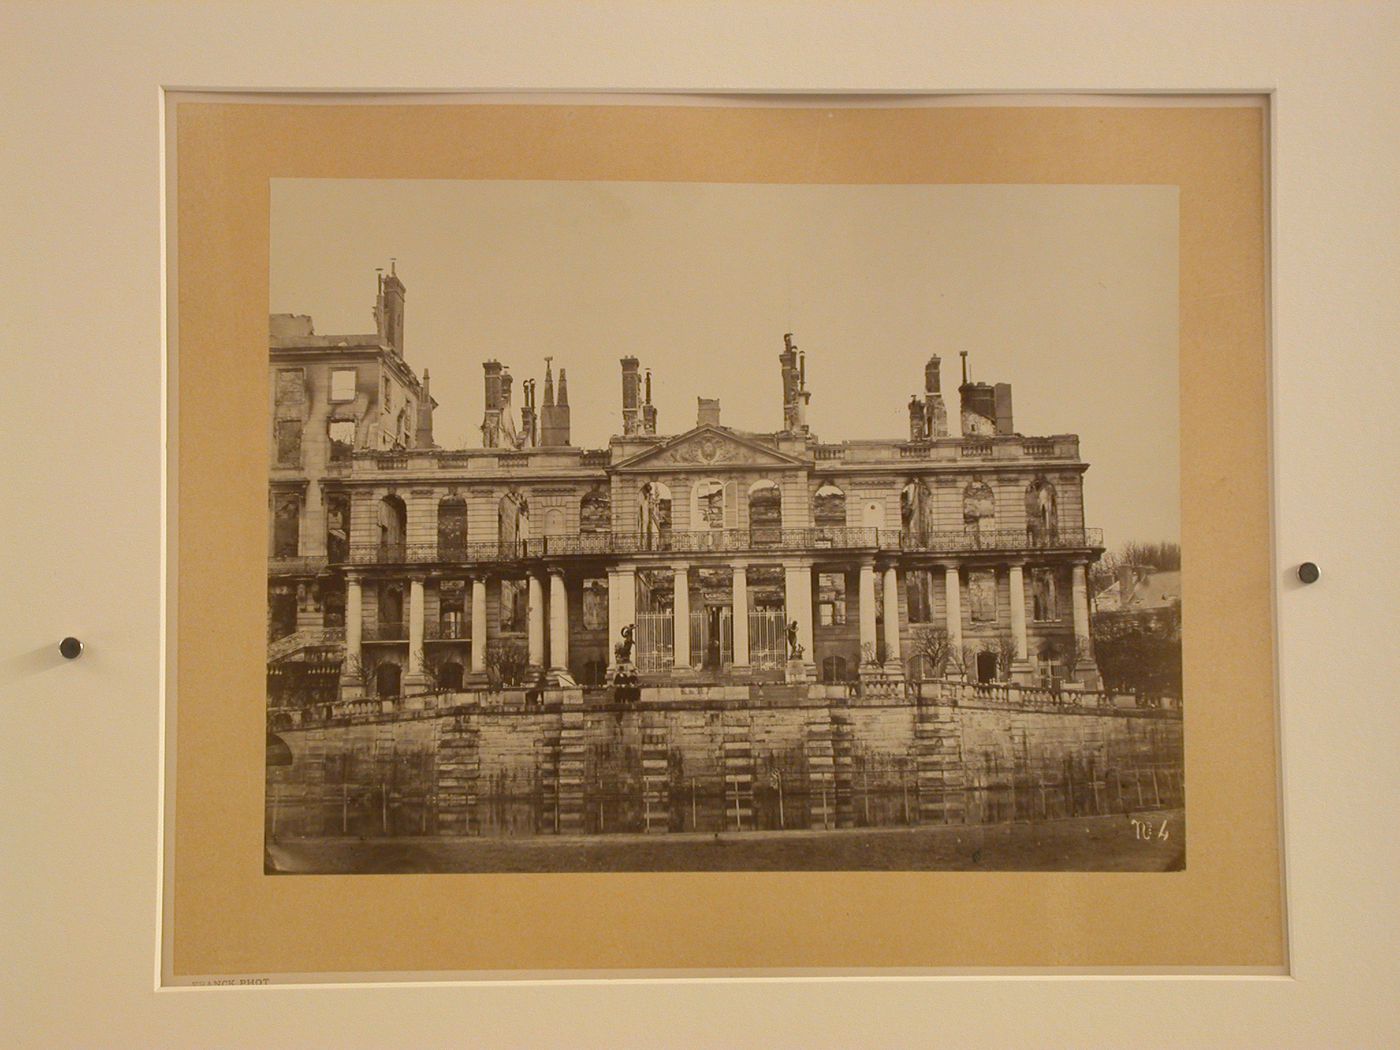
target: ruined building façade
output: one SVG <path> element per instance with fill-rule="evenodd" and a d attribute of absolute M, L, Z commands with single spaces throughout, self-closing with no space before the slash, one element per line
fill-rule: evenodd
<path fill-rule="evenodd" d="M 1075 435 L 1025 437 L 1014 430 L 1010 385 L 967 382 L 966 361 L 951 424 L 936 356 L 924 365 L 923 393 L 910 399 L 908 435 L 888 440 L 821 441 L 808 429 L 805 361 L 788 336 L 778 357 L 783 393 L 780 428 L 760 433 L 723 424 L 718 402 L 700 398 L 695 426 L 670 435 L 659 433 L 649 375 L 633 356 L 621 359 L 621 430 L 602 450 L 572 446 L 566 370 L 515 386 L 507 366 L 487 360 L 481 448 L 447 449 L 435 445 L 429 374 L 417 375 L 404 358 L 404 285 L 392 271 L 380 276 L 375 333 L 317 336 L 309 316 L 272 315 L 270 336 L 269 703 L 272 708 L 500 687 L 599 687 L 611 682 L 623 629 L 634 625 L 631 659 L 643 687 L 812 682 L 889 687 L 941 675 L 1059 689 L 1098 685 L 1089 638 L 1088 566 L 1101 552 L 1101 537 L 1083 517 L 1083 463 Z"/>

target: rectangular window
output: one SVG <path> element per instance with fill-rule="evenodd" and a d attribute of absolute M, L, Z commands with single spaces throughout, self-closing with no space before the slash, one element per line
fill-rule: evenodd
<path fill-rule="evenodd" d="M 355 369 L 336 369 L 331 371 L 329 401 L 334 402 L 349 402 L 355 400 L 357 384 L 357 373 Z"/>
<path fill-rule="evenodd" d="M 525 580 L 515 579 L 505 579 L 501 581 L 500 616 L 500 629 L 504 632 L 520 632 L 526 630 L 526 620 L 527 586 Z"/>
<path fill-rule="evenodd" d="M 1057 590 L 1054 570 L 1049 568 L 1040 568 L 1031 570 L 1033 620 L 1039 622 L 1058 621 Z"/>
<path fill-rule="evenodd" d="M 968 573 L 967 582 L 968 599 L 971 621 L 975 623 L 996 623 L 996 578 L 994 570 L 973 570 Z"/>
<path fill-rule="evenodd" d="M 818 623 L 822 626 L 842 625 L 846 623 L 846 576 L 841 573 L 818 573 Z"/>
<path fill-rule="evenodd" d="M 909 621 L 913 624 L 926 624 L 934 622 L 933 584 L 933 576 L 928 570 L 912 569 L 906 573 L 906 587 Z"/>
<path fill-rule="evenodd" d="M 353 449 L 355 426 L 353 422 L 348 420 L 331 420 L 328 425 L 328 434 L 330 450 L 329 460 L 333 463 L 344 463 L 350 461 Z"/>
<path fill-rule="evenodd" d="M 280 369 L 277 374 L 276 401 L 278 405 L 290 405 L 303 403 L 305 396 L 305 388 L 304 369 Z"/>
<path fill-rule="evenodd" d="M 299 552 L 300 499 L 296 494 L 283 494 L 275 497 L 274 506 L 273 555 L 279 557 L 296 557 Z"/>
<path fill-rule="evenodd" d="M 277 465 L 281 467 L 297 467 L 301 465 L 301 443 L 303 423 L 298 419 L 283 419 L 276 422 L 276 443 Z"/>

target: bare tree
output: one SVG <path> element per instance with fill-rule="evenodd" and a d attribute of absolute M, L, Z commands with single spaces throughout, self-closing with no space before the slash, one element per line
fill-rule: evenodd
<path fill-rule="evenodd" d="M 514 641 L 496 641 L 489 646 L 486 655 L 486 669 L 493 685 L 517 686 L 522 684 L 528 665 L 528 656 L 524 647 Z"/>
<path fill-rule="evenodd" d="M 996 636 L 994 649 L 997 659 L 998 673 L 1003 680 L 1009 681 L 1011 677 L 1011 669 L 1019 654 L 1015 638 L 1008 632 L 1001 632 Z"/>
<path fill-rule="evenodd" d="M 919 626 L 914 629 L 911 640 L 911 661 L 916 667 L 920 666 L 927 667 L 934 678 L 941 677 L 945 674 L 951 653 L 951 639 L 947 630 L 943 627 L 931 626 Z"/>

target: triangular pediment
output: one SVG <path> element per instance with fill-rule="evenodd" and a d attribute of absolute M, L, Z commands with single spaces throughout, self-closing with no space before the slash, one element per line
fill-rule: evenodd
<path fill-rule="evenodd" d="M 803 467 L 804 461 L 723 428 L 707 424 L 695 428 L 619 463 L 617 470 L 632 470 L 663 467 L 670 469 Z"/>

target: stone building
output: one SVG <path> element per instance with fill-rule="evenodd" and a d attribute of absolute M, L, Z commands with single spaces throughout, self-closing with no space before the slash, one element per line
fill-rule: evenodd
<path fill-rule="evenodd" d="M 938 356 L 925 362 L 921 392 L 908 402 L 908 434 L 891 440 L 822 441 L 809 428 L 805 356 L 787 335 L 778 356 L 783 395 L 771 431 L 742 430 L 723 421 L 719 402 L 699 397 L 693 426 L 660 434 L 650 374 L 634 356 L 621 358 L 621 427 L 604 449 L 572 445 L 566 371 L 546 358 L 541 398 L 532 379 L 516 386 L 506 363 L 484 361 L 485 410 L 480 448 L 444 449 L 434 443 L 428 373 L 420 378 L 404 359 L 404 286 L 392 269 L 380 277 L 374 334 L 317 336 L 308 316 L 272 315 L 270 344 L 269 691 L 304 700 L 395 696 L 500 685 L 600 686 L 609 681 L 624 628 L 634 627 L 633 661 L 643 686 L 816 682 L 890 683 L 942 675 L 1043 686 L 1098 684 L 1090 643 L 1087 567 L 1102 553 L 1100 534 L 1083 521 L 1083 462 L 1075 435 L 1027 437 L 1015 431 L 1010 385 L 971 382 L 965 353 L 952 434 Z"/>

